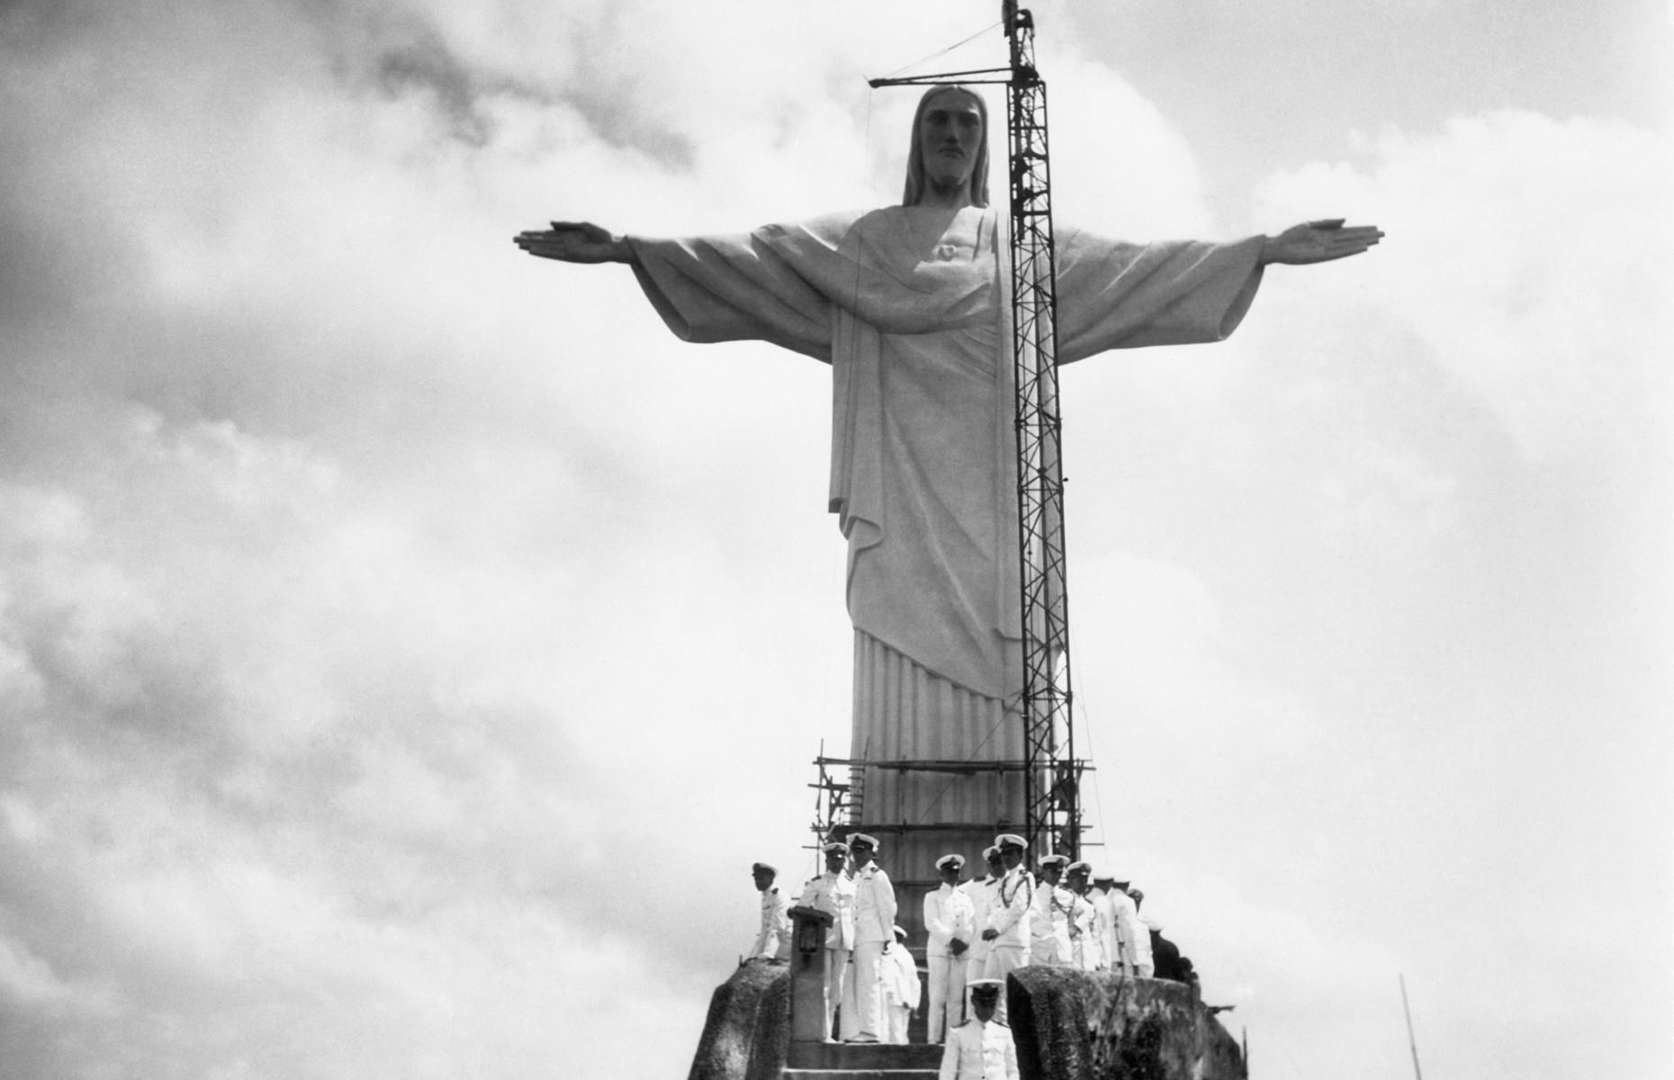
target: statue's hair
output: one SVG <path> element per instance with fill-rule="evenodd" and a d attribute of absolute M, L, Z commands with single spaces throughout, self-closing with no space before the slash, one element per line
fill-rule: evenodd
<path fill-rule="evenodd" d="M 982 135 L 977 148 L 974 168 L 969 181 L 971 201 L 974 206 L 987 207 L 989 203 L 988 184 L 988 138 L 989 128 L 987 106 L 982 97 L 966 87 L 957 85 L 938 85 L 930 87 L 919 101 L 913 119 L 904 193 L 902 203 L 907 206 L 916 205 L 922 201 L 926 189 L 925 168 L 922 152 L 921 129 L 928 104 L 933 97 L 944 92 L 956 91 L 971 97 L 976 103 L 982 125 Z"/>

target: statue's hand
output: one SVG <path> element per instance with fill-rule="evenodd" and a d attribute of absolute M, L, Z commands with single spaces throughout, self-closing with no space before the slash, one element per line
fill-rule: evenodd
<path fill-rule="evenodd" d="M 527 253 L 540 257 L 578 263 L 631 262 L 631 250 L 625 239 L 589 222 L 555 222 L 550 231 L 524 231 L 514 238 L 514 243 Z"/>
<path fill-rule="evenodd" d="M 1298 265 L 1329 261 L 1361 253 L 1377 243 L 1385 234 L 1374 226 L 1344 227 L 1344 219 L 1322 219 L 1293 226 L 1274 237 L 1266 237 L 1261 258 L 1263 264 L 1276 263 Z"/>

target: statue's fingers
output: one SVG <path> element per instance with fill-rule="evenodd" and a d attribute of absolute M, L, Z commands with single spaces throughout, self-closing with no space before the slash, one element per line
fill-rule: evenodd
<path fill-rule="evenodd" d="M 1342 227 L 1346 219 L 1340 218 L 1334 219 L 1319 219 L 1306 223 L 1313 228 L 1334 230 Z"/>

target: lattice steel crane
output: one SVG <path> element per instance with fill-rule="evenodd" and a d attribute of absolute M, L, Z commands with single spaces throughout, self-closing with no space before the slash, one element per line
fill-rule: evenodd
<path fill-rule="evenodd" d="M 991 83 L 1007 86 L 1009 229 L 1016 413 L 1023 674 L 1020 709 L 1024 727 L 1024 792 L 1027 837 L 1033 851 L 1054 850 L 1078 859 L 1082 828 L 1078 789 L 1082 762 L 1076 757 L 1070 676 L 1060 420 L 1056 358 L 1055 260 L 1051 209 L 1046 87 L 1035 66 L 1032 13 L 1008 0 L 1002 4 L 1002 26 L 1009 43 L 1010 66 L 924 76 L 868 80 L 871 86 Z"/>

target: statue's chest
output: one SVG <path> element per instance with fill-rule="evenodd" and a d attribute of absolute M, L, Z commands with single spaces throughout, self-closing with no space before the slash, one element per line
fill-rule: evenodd
<path fill-rule="evenodd" d="M 912 243 L 920 265 L 969 264 L 978 261 L 982 254 L 983 242 L 983 218 L 979 214 L 967 213 L 955 216 L 942 230 L 921 230 Z"/>

